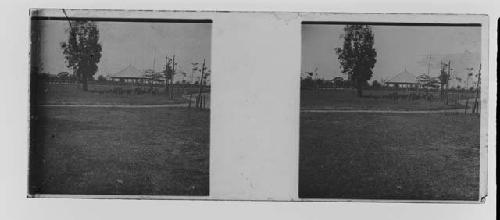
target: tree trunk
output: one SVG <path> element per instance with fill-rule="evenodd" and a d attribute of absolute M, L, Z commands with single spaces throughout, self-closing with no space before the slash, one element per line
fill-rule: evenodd
<path fill-rule="evenodd" d="M 362 86 L 363 86 L 361 81 L 357 81 L 356 85 L 357 93 L 358 97 L 363 97 Z"/>
<path fill-rule="evenodd" d="M 81 74 L 82 86 L 83 91 L 88 91 L 87 75 L 85 72 Z"/>

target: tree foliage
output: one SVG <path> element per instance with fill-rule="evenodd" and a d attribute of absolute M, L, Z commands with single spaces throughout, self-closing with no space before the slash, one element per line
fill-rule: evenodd
<path fill-rule="evenodd" d="M 341 65 L 342 72 L 348 75 L 348 78 L 352 84 L 358 91 L 358 95 L 362 97 L 362 91 L 363 87 L 373 74 L 372 70 L 377 60 L 376 59 L 377 53 L 374 47 L 374 36 L 370 26 L 355 24 L 353 25 L 348 25 L 344 28 L 345 34 L 343 35 L 344 41 L 343 47 L 334 49 L 336 52 Z"/>
<path fill-rule="evenodd" d="M 65 42 L 61 42 L 61 47 L 63 50 L 63 54 L 66 60 L 67 67 L 73 69 L 73 73 L 76 77 L 83 85 L 83 89 L 87 91 L 87 80 L 93 78 L 93 76 L 98 70 L 98 64 L 100 60 L 102 51 L 102 47 L 99 41 L 99 31 L 96 24 L 90 21 L 72 21 L 70 24 L 68 40 Z"/>

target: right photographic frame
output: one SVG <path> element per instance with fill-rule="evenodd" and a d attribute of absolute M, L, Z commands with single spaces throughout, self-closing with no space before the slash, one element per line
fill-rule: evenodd
<path fill-rule="evenodd" d="M 485 179 L 486 171 L 484 130 L 487 129 L 484 114 L 488 99 L 482 93 L 487 86 L 488 71 L 484 48 L 484 24 L 480 22 L 465 22 L 468 15 L 463 15 L 459 22 L 440 22 L 408 23 L 386 22 L 303 20 L 301 29 L 302 49 L 300 86 L 299 199 L 311 199 L 441 201 L 482 201 L 486 193 Z"/>

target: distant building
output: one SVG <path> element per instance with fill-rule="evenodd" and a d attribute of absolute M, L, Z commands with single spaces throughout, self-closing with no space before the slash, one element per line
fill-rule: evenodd
<path fill-rule="evenodd" d="M 165 78 L 162 73 L 155 73 L 154 70 L 150 69 L 143 71 L 140 70 L 131 65 L 128 65 L 127 67 L 120 71 L 116 73 L 112 74 L 109 75 L 109 77 L 112 81 L 132 83 L 135 84 L 164 84 L 165 82 Z"/>
<path fill-rule="evenodd" d="M 110 78 L 114 81 L 136 83 L 143 83 L 149 80 L 150 78 L 145 76 L 144 72 L 139 70 L 133 66 L 132 65 L 128 65 L 127 67 L 120 71 L 116 73 L 110 75 Z"/>
<path fill-rule="evenodd" d="M 386 82 L 385 83 L 386 85 L 394 87 L 403 88 L 415 88 L 419 85 L 418 84 L 416 76 L 410 73 L 405 69 L 404 71 L 398 74 Z"/>
<path fill-rule="evenodd" d="M 434 77 L 429 74 L 424 73 L 416 77 L 418 83 L 420 87 L 427 88 L 437 88 L 440 86 L 440 82 L 439 77 Z"/>

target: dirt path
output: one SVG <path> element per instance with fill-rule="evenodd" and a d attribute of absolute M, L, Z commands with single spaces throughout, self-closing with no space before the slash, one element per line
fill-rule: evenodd
<path fill-rule="evenodd" d="M 465 113 L 465 109 L 457 109 L 435 110 L 414 110 L 416 111 L 410 110 L 347 110 L 325 109 L 302 109 L 301 112 L 312 113 L 380 113 L 385 114 L 389 113 L 394 114 L 425 114 L 446 113 Z M 470 111 L 467 112 L 470 113 Z"/>

